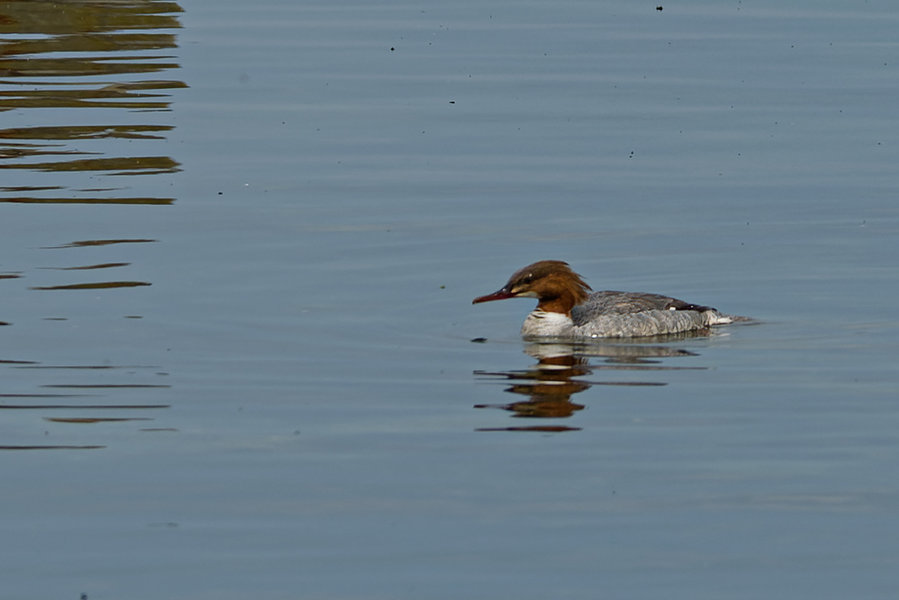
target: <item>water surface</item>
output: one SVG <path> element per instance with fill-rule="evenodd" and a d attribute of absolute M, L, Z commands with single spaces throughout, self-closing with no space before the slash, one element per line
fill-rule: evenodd
<path fill-rule="evenodd" d="M 0 2 L 0 291 L 0 414 L 4 591 L 14 598 L 533 598 L 892 598 L 896 590 L 898 488 L 890 474 L 897 459 L 897 233 L 897 10 L 887 2 L 695 2 L 677 4 L 488 2 L 372 4 L 104 2 Z M 531 300 L 470 306 L 524 264 L 547 258 L 568 260 L 595 288 L 661 292 L 757 319 L 702 335 L 578 346 L 525 344 L 517 333 Z"/>

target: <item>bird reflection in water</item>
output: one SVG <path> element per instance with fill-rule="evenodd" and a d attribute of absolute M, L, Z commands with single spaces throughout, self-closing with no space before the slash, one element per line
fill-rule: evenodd
<path fill-rule="evenodd" d="M 600 381 L 583 379 L 599 371 L 647 371 L 701 369 L 706 367 L 669 366 L 660 364 L 665 358 L 697 356 L 691 352 L 666 345 L 650 344 L 584 344 L 534 343 L 525 346 L 525 353 L 537 359 L 537 363 L 526 369 L 495 372 L 478 370 L 473 374 L 484 379 L 511 381 L 511 386 L 504 388 L 505 392 L 522 395 L 525 399 L 503 404 L 477 404 L 474 408 L 496 408 L 508 411 L 518 418 L 563 419 L 572 417 L 585 406 L 573 401 L 572 397 L 596 385 L 615 386 L 666 386 L 666 382 L 652 381 Z M 541 424 L 537 425 L 479 428 L 478 431 L 525 431 L 550 432 L 579 431 L 581 427 Z M 593 358 L 604 358 L 602 364 L 590 364 Z M 693 337 L 681 334 L 675 338 Z M 664 341 L 671 341 L 671 336 L 665 336 Z"/>

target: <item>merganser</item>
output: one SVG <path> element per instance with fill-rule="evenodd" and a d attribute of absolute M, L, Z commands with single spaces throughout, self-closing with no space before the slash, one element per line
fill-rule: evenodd
<path fill-rule="evenodd" d="M 719 313 L 715 308 L 691 303 L 658 294 L 633 292 L 603 291 L 592 293 L 589 285 L 563 261 L 543 260 L 525 267 L 514 273 L 499 291 L 473 299 L 473 304 L 516 297 L 538 298 L 538 306 L 526 318 L 521 329 L 524 338 L 611 338 L 662 335 L 701 329 L 714 325 L 731 323 L 736 317 Z"/>

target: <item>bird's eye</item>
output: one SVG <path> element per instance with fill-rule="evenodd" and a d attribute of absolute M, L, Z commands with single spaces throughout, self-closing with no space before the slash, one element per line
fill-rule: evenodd
<path fill-rule="evenodd" d="M 528 273 L 524 278 L 524 283 L 530 283 L 533 281 L 534 277 L 532 273 Z"/>

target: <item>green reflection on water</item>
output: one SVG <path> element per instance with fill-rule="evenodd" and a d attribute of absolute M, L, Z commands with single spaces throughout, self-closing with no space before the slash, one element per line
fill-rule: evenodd
<path fill-rule="evenodd" d="M 179 68 L 177 57 L 166 51 L 178 47 L 174 29 L 181 28 L 177 16 L 183 9 L 175 2 L 128 2 L 126 1 L 0 2 L 0 111 L 37 111 L 35 121 L 60 120 L 56 123 L 0 129 L 0 168 L 4 173 L 0 202 L 43 204 L 131 204 L 168 205 L 175 200 L 139 194 L 128 196 L 125 189 L 110 185 L 84 185 L 84 175 L 89 174 L 93 180 L 110 176 L 151 176 L 178 172 L 181 164 L 170 156 L 159 156 L 157 145 L 173 127 L 150 118 L 150 114 L 171 112 L 170 90 L 187 87 L 183 81 L 163 78 L 142 79 L 148 73 L 156 74 Z M 50 183 L 44 174 L 54 175 Z"/>

